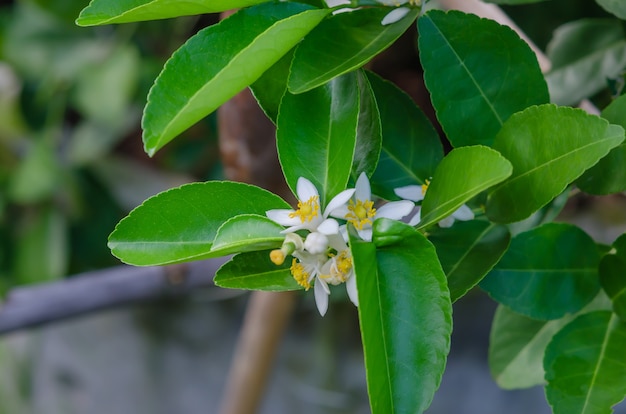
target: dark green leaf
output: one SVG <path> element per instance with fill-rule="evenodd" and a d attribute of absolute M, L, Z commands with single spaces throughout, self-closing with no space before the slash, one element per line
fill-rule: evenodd
<path fill-rule="evenodd" d="M 359 315 L 366 365 L 368 389 L 373 414 L 422 413 L 430 404 L 434 393 L 440 383 L 448 352 L 452 327 L 450 299 L 444 274 L 439 264 L 434 247 L 417 231 L 405 225 L 412 234 L 396 244 L 381 247 L 377 251 L 374 244 L 352 239 L 351 244 L 359 296 Z M 374 226 L 374 238 L 378 237 Z"/>
<path fill-rule="evenodd" d="M 623 321 L 626 321 L 626 257 L 623 255 L 614 255 L 610 254 L 603 257 L 599 265 L 600 282 L 604 290 L 610 298 L 612 302 L 613 310 Z"/>
<path fill-rule="evenodd" d="M 294 49 L 293 49 L 260 76 L 261 77 L 250 86 L 252 92 L 259 105 L 270 120 L 275 124 L 278 114 L 280 102 L 287 89 L 287 81 Z"/>
<path fill-rule="evenodd" d="M 288 184 L 295 194 L 298 177 L 305 177 L 313 183 L 320 193 L 322 205 L 326 204 L 334 196 L 345 189 L 350 175 L 356 140 L 359 111 L 359 92 L 356 73 L 351 73 L 335 79 L 327 84 L 303 94 L 294 95 L 287 92 L 282 100 L 277 123 L 277 145 L 280 162 Z"/>
<path fill-rule="evenodd" d="M 549 223 L 535 229 L 519 234 L 513 238 L 507 251 L 499 262 L 480 284 L 495 300 L 507 306 L 516 312 L 536 319 L 547 320 L 560 318 L 567 313 L 572 313 L 581 309 L 594 298 L 599 290 L 599 285 L 597 269 L 600 259 L 595 243 L 587 234 L 577 227 L 563 223 Z"/>
<path fill-rule="evenodd" d="M 190 184 L 161 193 L 147 200 L 119 223 L 109 238 L 109 247 L 114 255 L 126 263 L 140 266 L 168 264 L 202 259 L 219 255 L 211 252 L 212 245 L 219 228 L 232 217 L 243 214 L 253 214 L 264 215 L 267 210 L 278 208 L 289 208 L 288 204 L 277 196 L 260 188 L 245 184 L 230 182 L 207 182 Z"/>
<path fill-rule="evenodd" d="M 428 238 L 435 247 L 440 261 L 447 278 L 452 302 L 454 302 L 465 294 L 479 282 L 500 259 L 508 247 L 510 240 L 510 234 L 505 226 L 497 225 L 482 221 L 472 220 L 474 221 L 461 222 L 450 228 L 434 228 Z"/>
<path fill-rule="evenodd" d="M 554 414 L 581 414 L 612 413 L 611 407 L 623 399 L 626 394 L 626 354 L 623 347 L 626 342 L 626 324 L 615 315 L 605 310 L 586 314 L 577 318 L 556 334 L 546 349 L 544 363 L 548 384 L 546 388 L 546 397 L 553 409 Z"/>
<path fill-rule="evenodd" d="M 474 15 L 453 11 L 445 13 L 438 10 L 431 10 L 418 19 L 420 59 L 424 68 L 424 78 L 439 120 L 453 146 L 480 144 L 491 146 L 494 138 L 504 122 L 514 113 L 522 110 L 531 105 L 547 103 L 549 99 L 547 87 L 535 56 L 529 47 L 514 31 L 491 20 L 481 19 Z"/>
<path fill-rule="evenodd" d="M 380 115 L 370 82 L 363 70 L 358 71 L 358 81 L 360 96 L 360 106 L 355 149 L 352 170 L 352 177 L 355 182 L 363 171 L 369 176 L 373 174 L 379 161 L 382 145 L 382 135 Z"/>
<path fill-rule="evenodd" d="M 381 25 L 382 18 L 392 9 L 376 7 L 359 9 L 348 13 L 340 13 L 332 16 L 320 23 L 302 42 L 296 50 L 288 83 L 289 90 L 293 93 L 298 94 L 324 84 L 335 77 L 360 67 L 389 46 L 409 27 L 419 13 L 419 9 L 414 9 L 398 22 L 385 26 Z"/>
<path fill-rule="evenodd" d="M 582 110 L 551 105 L 543 105 L 529 108 L 512 116 L 505 124 L 498 134 L 493 147 L 513 164 L 513 173 L 510 178 L 490 192 L 486 211 L 489 218 L 496 222 L 515 222 L 526 218 L 561 193 L 567 186 L 624 140 L 624 129 L 616 125 L 610 125 L 606 120 L 586 113 Z"/>
<path fill-rule="evenodd" d="M 265 216 L 250 214 L 244 214 L 233 217 L 219 227 L 211 248 L 212 254 L 223 256 L 233 253 L 262 250 L 280 247 L 286 236 L 280 232 L 284 230 L 284 227 L 276 223 Z"/>
<path fill-rule="evenodd" d="M 243 9 L 219 23 L 202 30 L 186 42 L 169 60 L 150 91 L 142 123 L 145 150 L 151 155 L 186 129 L 213 111 L 237 93 L 254 82 L 296 44 L 327 15 L 328 9 L 318 10 L 306 5 L 290 2 L 275 3 L 271 2 Z"/>
<path fill-rule="evenodd" d="M 269 251 L 260 251 L 256 252 L 249 252 L 237 254 L 217 271 L 214 281 L 216 285 L 225 288 L 271 291 L 285 291 L 298 290 L 302 289 L 291 275 L 290 268 L 291 263 L 286 262 L 282 265 L 278 266 L 271 262 L 269 255 Z"/>

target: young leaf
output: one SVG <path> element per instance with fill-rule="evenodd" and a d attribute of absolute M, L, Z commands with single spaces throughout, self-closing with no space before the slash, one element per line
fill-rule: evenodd
<path fill-rule="evenodd" d="M 626 5 L 623 1 L 619 0 L 596 0 L 596 2 L 608 12 L 613 14 L 623 20 L 626 20 Z"/>
<path fill-rule="evenodd" d="M 552 70 L 546 76 L 552 102 L 561 105 L 575 105 L 583 99 L 592 95 L 607 86 L 607 79 L 614 78 L 619 75 L 626 65 L 626 37 L 621 24 L 618 20 L 602 19 L 585 19 L 568 23 L 558 28 L 548 46 L 547 53 L 552 63 Z"/>
<path fill-rule="evenodd" d="M 451 151 L 442 161 L 436 169 L 422 203 L 420 228 L 424 228 L 437 222 L 453 213 L 466 202 L 481 192 L 511 176 L 512 170 L 511 163 L 496 151 L 484 146 L 458 147 Z"/>
<path fill-rule="evenodd" d="M 547 320 L 560 318 L 567 313 L 572 313 L 581 309 L 594 298 L 599 290 L 597 268 L 600 260 L 599 253 L 595 243 L 584 231 L 573 225 L 562 223 L 550 223 L 520 234 L 512 239 L 509 248 L 500 261 L 479 285 L 493 298 L 516 312 L 536 319 Z"/>
<path fill-rule="evenodd" d="M 296 95 L 324 84 L 335 77 L 360 67 L 389 46 L 408 28 L 418 15 L 420 9 L 413 9 L 399 21 L 393 24 L 382 26 L 381 21 L 391 9 L 378 7 L 358 9 L 347 13 L 335 14 L 321 23 L 299 44 L 295 54 L 288 83 L 288 89 Z"/>
<path fill-rule="evenodd" d="M 450 228 L 434 228 L 428 238 L 436 248 L 437 254 L 447 278 L 452 302 L 456 301 L 464 295 L 480 281 L 500 259 L 508 247 L 511 237 L 509 232 L 505 226 L 497 225 L 484 221 L 473 220 L 465 222 L 461 222 Z"/>
<path fill-rule="evenodd" d="M 603 158 L 595 165 L 588 170 L 578 179 L 576 184 L 581 190 L 593 195 L 603 195 L 626 191 L 626 144 L 622 143 L 610 151 L 608 155 Z M 619 125 L 626 129 L 626 119 L 623 115 L 626 111 L 626 95 L 623 95 L 614 101 L 602 111 L 602 117 L 613 124 Z"/>
<path fill-rule="evenodd" d="M 419 233 L 407 225 L 403 225 L 410 235 L 396 244 L 383 246 L 377 250 L 374 244 L 351 238 L 351 247 L 357 281 L 359 300 L 359 315 L 365 358 L 368 388 L 372 414 L 423 413 L 430 404 L 434 393 L 440 383 L 449 348 L 452 325 L 450 300 L 445 277 L 437 259 L 434 247 Z M 377 224 L 383 220 L 377 220 L 374 225 L 374 238 L 379 237 Z"/>
<path fill-rule="evenodd" d="M 284 230 L 284 227 L 276 223 L 265 216 L 250 214 L 243 214 L 231 218 L 219 227 L 211 248 L 211 253 L 215 255 L 223 256 L 234 253 L 249 251 L 256 251 L 280 247 L 285 239 L 285 235 L 280 232 Z"/>
<path fill-rule="evenodd" d="M 274 291 L 285 291 L 298 290 L 302 289 L 291 275 L 290 268 L 291 263 L 286 262 L 281 265 L 276 265 L 270 261 L 269 251 L 260 251 L 256 252 L 249 252 L 237 254 L 217 271 L 213 282 L 218 286 L 225 288 L 253 290 Z"/>
<path fill-rule="evenodd" d="M 504 122 L 514 113 L 522 110 L 531 105 L 549 102 L 548 90 L 535 56 L 527 44 L 510 28 L 489 20 L 456 11 L 444 12 L 432 9 L 418 20 L 420 59 L 424 68 L 424 78 L 439 120 L 449 140 L 455 147 L 467 145 L 481 144 L 491 146 L 494 138 Z"/>
<path fill-rule="evenodd" d="M 303 4 L 289 2 L 271 2 L 243 9 L 221 22 L 200 31 L 175 52 L 166 64 L 150 91 L 142 122 L 145 151 L 151 155 L 193 124 L 212 112 L 238 92 L 258 79 L 262 73 L 273 65 L 327 15 L 328 9 L 319 10 Z"/>
<path fill-rule="evenodd" d="M 232 217 L 243 214 L 253 214 L 264 215 L 267 210 L 278 208 L 289 208 L 288 204 L 277 196 L 265 190 L 246 184 L 231 182 L 207 182 L 188 184 L 159 194 L 150 198 L 124 218 L 109 237 L 109 247 L 114 255 L 126 263 L 138 266 L 159 265 L 196 260 L 221 255 L 211 252 L 212 245 L 219 228 Z"/>
<path fill-rule="evenodd" d="M 321 202 L 323 206 L 334 196 L 345 189 L 350 175 L 355 146 L 359 111 L 359 91 L 356 73 L 351 73 L 335 79 L 327 84 L 303 94 L 295 95 L 288 93 L 282 99 L 277 121 L 277 143 L 279 158 L 287 182 L 295 195 L 298 177 L 304 177 L 310 180 L 320 192 Z"/>
<path fill-rule="evenodd" d="M 369 176 L 373 174 L 379 161 L 382 145 L 382 131 L 380 115 L 370 81 L 363 70 L 359 70 L 358 73 L 359 98 L 360 106 L 355 148 L 352 167 L 352 178 L 355 182 L 363 171 Z"/>
<path fill-rule="evenodd" d="M 546 389 L 546 397 L 553 409 L 554 414 L 573 414 L 612 413 L 611 407 L 621 401 L 626 395 L 626 354 L 623 347 L 626 342 L 626 324 L 609 311 L 597 311 L 580 316 L 557 333 L 547 347 L 544 360 L 545 377 L 548 382 Z"/>
<path fill-rule="evenodd" d="M 562 192 L 567 186 L 624 140 L 624 128 L 610 124 L 602 118 L 587 114 L 583 110 L 549 105 L 543 105 L 529 108 L 512 116 L 505 124 L 495 139 L 494 147 L 513 164 L 513 173 L 510 178 L 490 192 L 486 208 L 487 217 L 496 222 L 515 222 L 526 218 Z"/>
<path fill-rule="evenodd" d="M 374 94 L 380 116 L 383 140 L 378 166 L 371 180 L 372 191 L 379 196 L 388 199 L 396 198 L 392 189 L 413 184 L 424 184 L 426 180 L 430 178 L 443 157 L 443 149 L 438 134 L 426 116 L 413 101 L 409 96 L 392 83 L 384 80 L 370 72 L 366 72 Z"/>

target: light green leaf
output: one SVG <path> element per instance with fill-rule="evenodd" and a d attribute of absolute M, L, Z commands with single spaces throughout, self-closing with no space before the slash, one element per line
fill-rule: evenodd
<path fill-rule="evenodd" d="M 329 13 L 328 9 L 314 9 L 310 6 L 291 2 L 275 3 L 271 2 L 243 9 L 218 24 L 203 29 L 185 43 L 168 61 L 150 91 L 142 122 L 144 145 L 147 153 L 151 155 L 193 124 L 212 112 L 237 93 L 254 82 L 296 44 Z"/>
<path fill-rule="evenodd" d="M 377 169 L 371 179 L 372 191 L 379 196 L 388 199 L 397 198 L 392 189 L 413 184 L 422 184 L 433 175 L 436 167 L 443 157 L 443 148 L 438 134 L 426 116 L 408 95 L 391 82 L 382 79 L 371 72 L 366 73 L 373 90 L 378 108 L 382 130 L 382 147 Z"/>
<path fill-rule="evenodd" d="M 547 48 L 548 57 L 552 63 L 552 70 L 546 76 L 552 102 L 563 105 L 573 105 L 594 94 L 607 86 L 607 79 L 617 77 L 626 65 L 626 36 L 619 20 L 601 19 L 585 19 L 568 23 L 558 28 Z"/>
<path fill-rule="evenodd" d="M 263 250 L 280 247 L 286 236 L 280 232 L 284 230 L 284 227 L 276 223 L 265 216 L 250 214 L 243 214 L 231 218 L 219 227 L 211 248 L 212 253 L 220 256 L 224 256 L 233 253 Z"/>
<path fill-rule="evenodd" d="M 76 22 L 79 26 L 88 26 L 162 19 L 190 15 L 213 13 L 245 7 L 263 2 L 267 0 L 187 0 L 183 1 L 175 0 L 92 0 L 88 6 L 82 10 Z"/>
<path fill-rule="evenodd" d="M 512 171 L 511 163 L 496 151 L 484 146 L 459 147 L 453 150 L 444 158 L 436 169 L 422 203 L 419 228 L 424 228 L 437 222 L 453 213 L 466 202 L 481 192 L 509 177 Z"/>
<path fill-rule="evenodd" d="M 560 194 L 567 186 L 624 140 L 624 129 L 616 125 L 610 125 L 606 120 L 586 113 L 582 110 L 551 105 L 543 105 L 529 108 L 512 116 L 505 124 L 498 134 L 493 147 L 513 164 L 513 173 L 510 178 L 492 190 L 487 201 L 486 212 L 491 220 L 497 222 L 515 222 L 526 218 Z"/>
<path fill-rule="evenodd" d="M 269 251 L 259 251 L 242 253 L 236 255 L 218 270 L 214 279 L 214 283 L 218 286 L 225 288 L 253 290 L 274 291 L 285 291 L 298 290 L 302 289 L 291 275 L 290 268 L 291 263 L 286 262 L 282 265 L 276 265 L 270 261 Z"/>
<path fill-rule="evenodd" d="M 529 47 L 514 31 L 491 20 L 481 19 L 474 15 L 453 11 L 445 13 L 439 10 L 430 10 L 418 20 L 420 60 L 424 68 L 424 78 L 439 120 L 449 140 L 455 147 L 467 145 L 482 144 L 490 146 L 503 123 L 514 113 L 522 110 L 531 105 L 547 103 L 549 99 L 547 87 L 535 56 Z"/>
<path fill-rule="evenodd" d="M 204 259 L 221 255 L 221 253 L 211 251 L 214 240 L 221 226 L 231 218 L 243 214 L 251 214 L 264 215 L 267 210 L 278 208 L 289 208 L 288 204 L 277 196 L 265 190 L 246 184 L 230 182 L 207 182 L 188 184 L 159 194 L 147 200 L 119 222 L 114 231 L 109 237 L 109 247 L 114 255 L 126 263 L 139 266 L 158 265 Z"/>
<path fill-rule="evenodd" d="M 427 409 L 440 382 L 449 348 L 452 325 L 451 314 L 451 304 L 444 274 L 439 264 L 434 247 L 420 233 L 404 224 L 410 235 L 396 244 L 376 248 L 374 244 L 351 238 L 351 247 L 357 280 L 359 300 L 359 317 L 364 350 L 368 388 L 372 414 L 422 413 Z M 378 233 L 377 220 L 374 225 L 374 237 L 381 237 Z"/>
<path fill-rule="evenodd" d="M 608 12 L 613 14 L 623 20 L 626 20 L 626 4 L 621 0 L 596 0 L 596 2 Z"/>
<path fill-rule="evenodd" d="M 623 347 L 626 342 L 626 324 L 609 311 L 599 311 L 586 314 L 577 318 L 556 334 L 546 349 L 544 363 L 548 384 L 546 388 L 546 396 L 555 414 L 608 414 L 612 412 L 611 407 L 621 401 L 626 394 L 626 354 Z"/>
<path fill-rule="evenodd" d="M 480 281 L 499 260 L 508 247 L 511 237 L 509 232 L 505 226 L 497 225 L 485 221 L 471 220 L 473 221 L 460 222 L 449 228 L 433 228 L 428 237 L 435 247 L 440 261 L 447 278 L 452 302 L 454 302 L 463 296 Z"/>
<path fill-rule="evenodd" d="M 516 312 L 536 319 L 547 320 L 560 318 L 567 313 L 572 313 L 581 309 L 594 298 L 599 290 L 599 285 L 597 269 L 600 259 L 598 250 L 594 241 L 578 227 L 563 223 L 548 223 L 529 231 L 519 234 L 512 239 L 509 248 L 500 261 L 479 285 L 493 298 Z"/>
<path fill-rule="evenodd" d="M 356 140 L 359 111 L 359 92 L 356 73 L 350 73 L 335 79 L 327 84 L 303 94 L 295 95 L 287 92 L 282 100 L 277 121 L 277 145 L 279 158 L 287 183 L 295 194 L 298 177 L 305 177 L 313 183 L 320 193 L 322 205 L 328 203 L 331 198 L 345 189 L 350 176 Z"/>
<path fill-rule="evenodd" d="M 324 84 L 335 77 L 360 67 L 389 46 L 408 28 L 418 15 L 420 9 L 413 9 L 399 21 L 393 24 L 383 26 L 380 21 L 392 9 L 376 7 L 359 9 L 346 13 L 335 14 L 318 25 L 302 42 L 296 50 L 288 83 L 288 89 L 296 95 Z"/>

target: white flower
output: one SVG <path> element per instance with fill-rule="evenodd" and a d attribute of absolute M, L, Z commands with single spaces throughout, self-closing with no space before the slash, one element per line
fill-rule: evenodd
<path fill-rule="evenodd" d="M 399 7 L 394 9 L 384 16 L 384 17 L 381 21 L 381 25 L 386 26 L 384 25 L 389 25 L 397 22 L 403 18 L 409 13 L 411 9 L 407 7 Z"/>
<path fill-rule="evenodd" d="M 338 233 L 338 223 L 333 219 L 329 219 L 328 216 L 331 211 L 347 203 L 354 193 L 355 189 L 348 189 L 343 191 L 334 197 L 328 204 L 322 214 L 320 214 L 320 206 L 319 193 L 313 184 L 307 178 L 299 177 L 297 184 L 296 191 L 298 198 L 298 210 L 278 209 L 270 210 L 266 212 L 266 216 L 277 223 L 288 227 L 283 233 L 289 233 L 304 229 L 314 232 L 319 232 L 326 235 Z"/>
<path fill-rule="evenodd" d="M 375 218 L 386 218 L 398 220 L 410 213 L 415 205 L 408 201 L 398 201 L 386 203 L 377 209 L 373 207 L 374 203 L 372 200 L 371 189 L 369 181 L 364 172 L 357 179 L 354 197 L 350 199 L 347 205 L 345 203 L 338 208 L 331 211 L 331 216 L 344 219 L 354 226 L 361 239 L 368 241 L 372 241 L 372 225 Z"/>
<path fill-rule="evenodd" d="M 425 180 L 425 184 L 421 185 L 411 185 L 394 189 L 395 194 L 401 198 L 415 202 L 423 200 L 426 192 L 430 184 L 430 180 Z M 452 226 L 455 220 L 466 221 L 474 219 L 474 212 L 466 205 L 464 204 L 456 210 L 449 216 L 438 222 L 438 225 L 443 228 L 447 228 Z M 418 224 L 421 218 L 421 211 L 418 205 L 418 211 L 411 219 L 409 223 L 410 225 L 414 226 Z"/>

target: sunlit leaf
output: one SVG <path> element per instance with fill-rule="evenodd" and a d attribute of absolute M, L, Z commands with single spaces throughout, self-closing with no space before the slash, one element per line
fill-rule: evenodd
<path fill-rule="evenodd" d="M 265 216 L 250 214 L 242 214 L 234 217 L 228 220 L 219 227 L 211 248 L 211 252 L 222 256 L 239 252 L 263 250 L 280 247 L 286 236 L 280 232 L 284 230 L 284 227 L 276 223 Z"/>
<path fill-rule="evenodd" d="M 292 263 L 286 262 L 282 265 L 277 265 L 271 262 L 269 255 L 269 251 L 257 251 L 237 254 L 217 271 L 214 281 L 215 285 L 225 288 L 271 291 L 282 291 L 299 290 L 303 288 L 293 278 L 289 269 Z"/>

